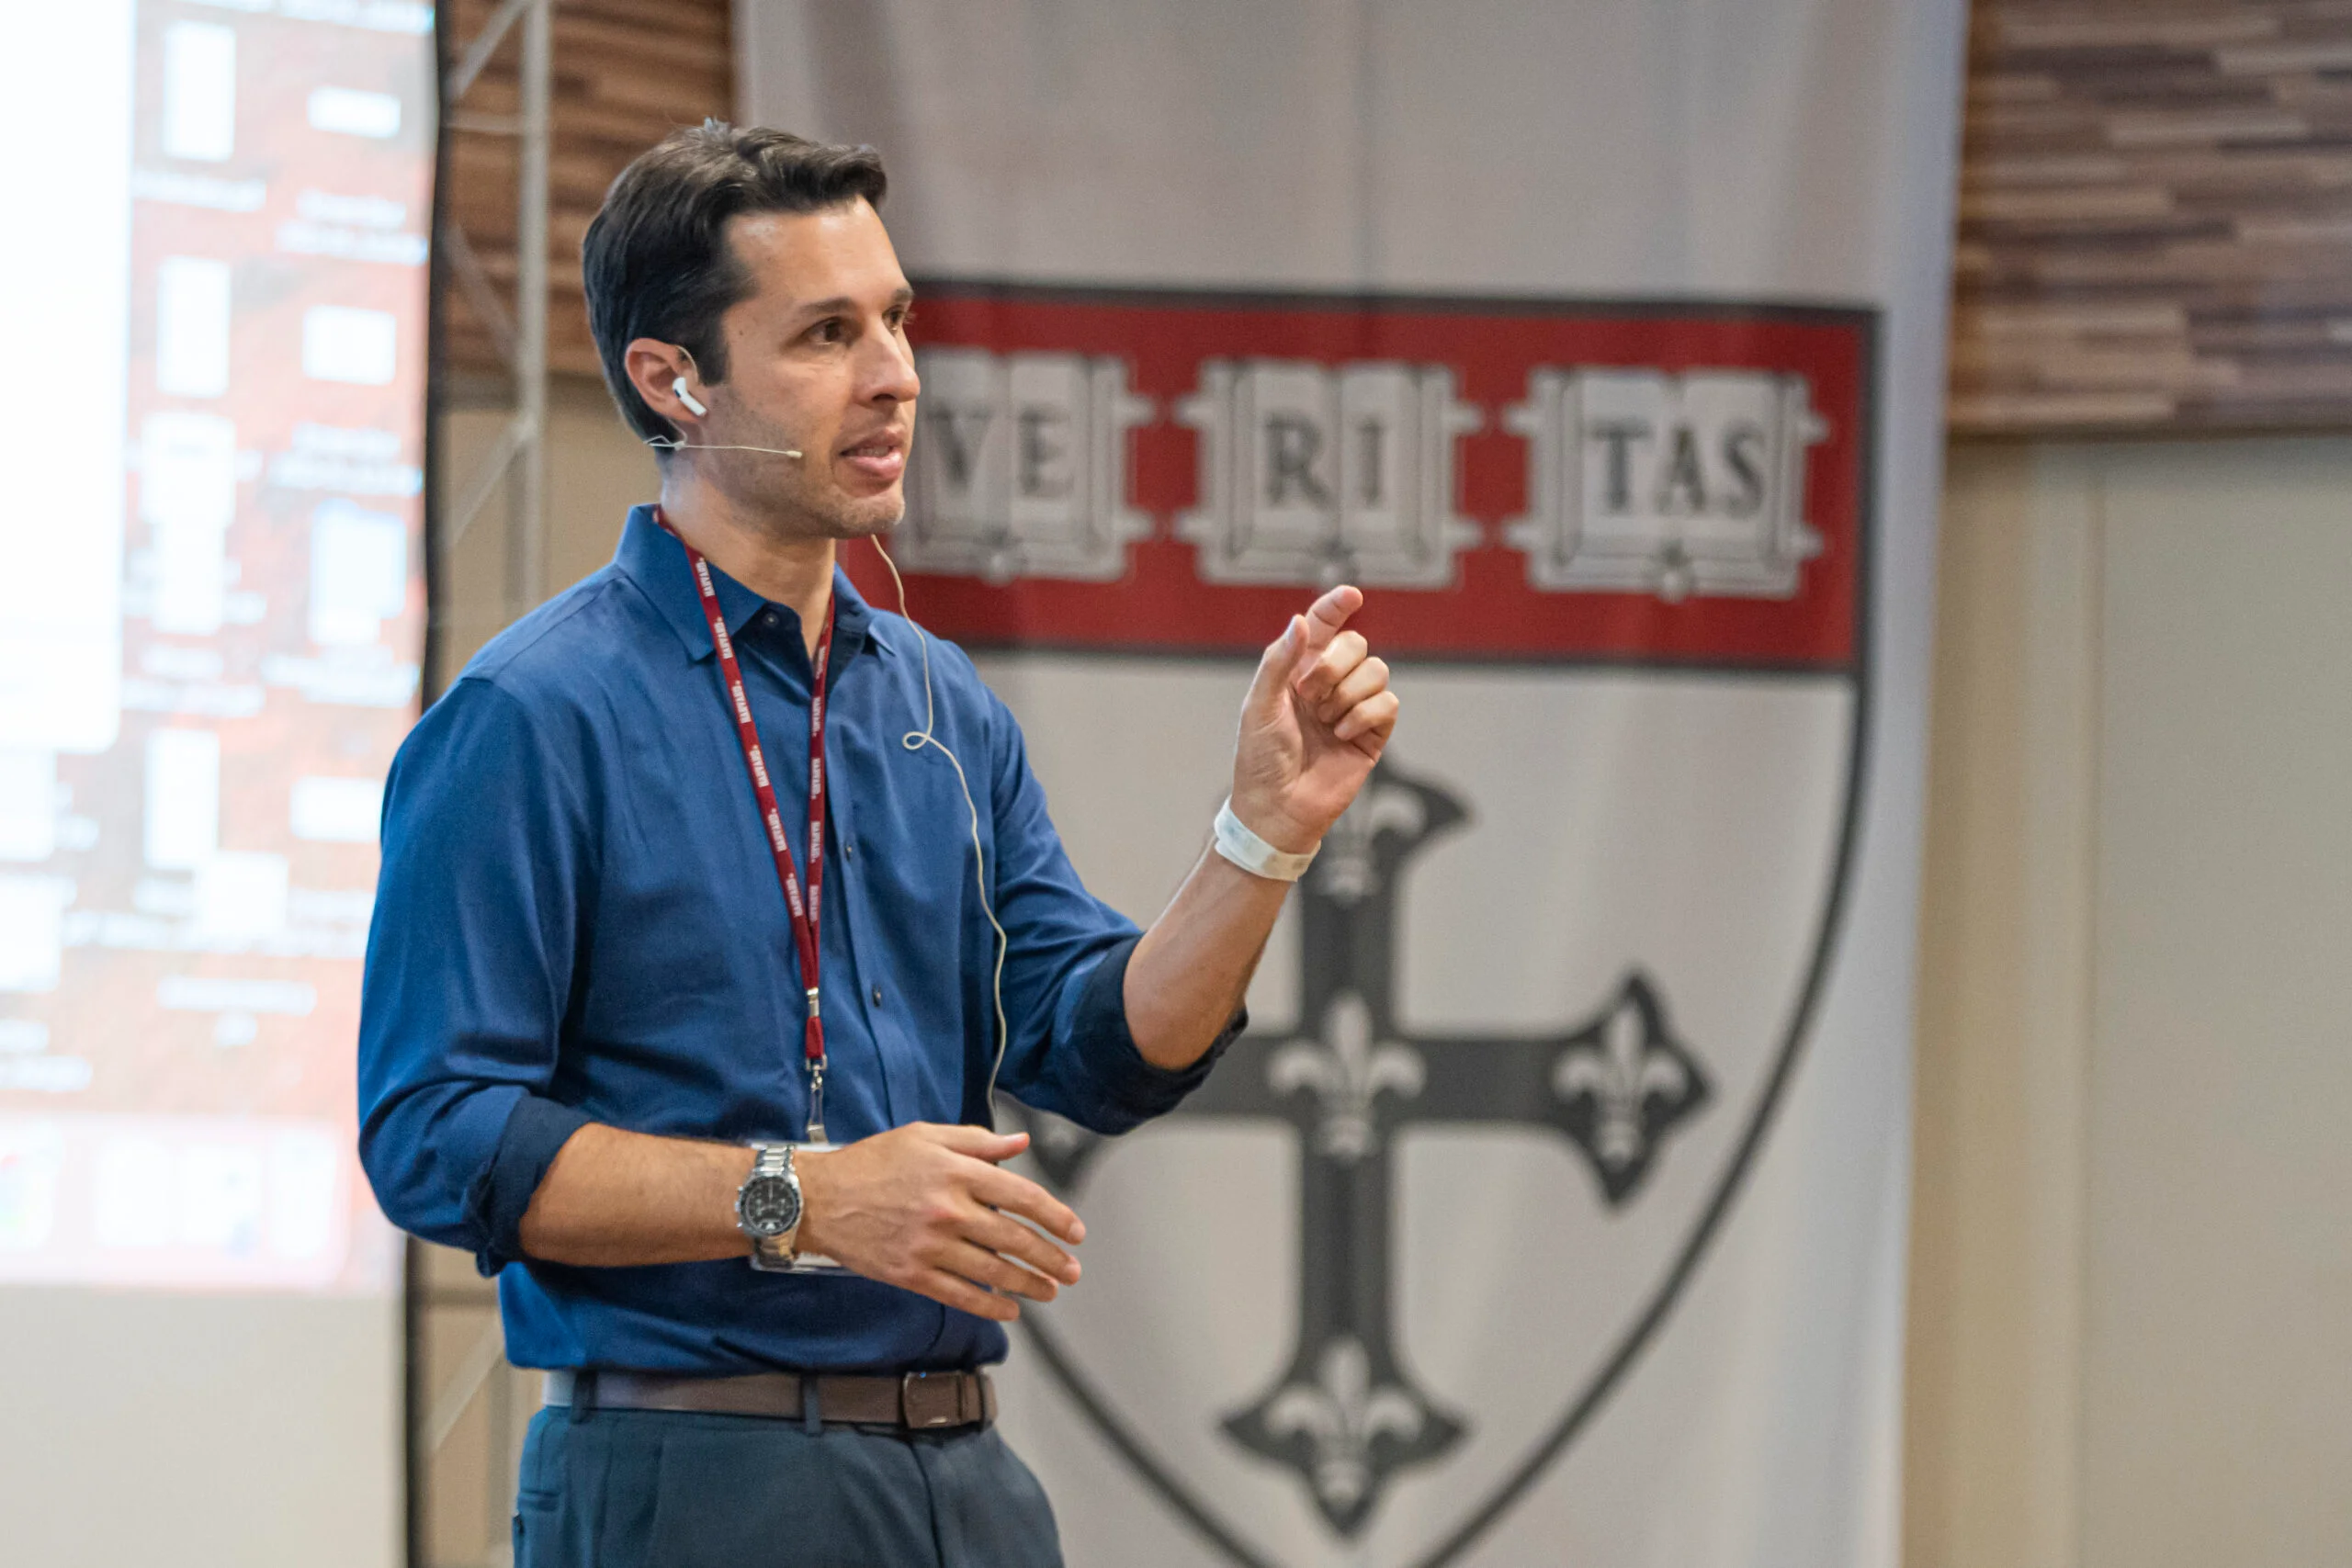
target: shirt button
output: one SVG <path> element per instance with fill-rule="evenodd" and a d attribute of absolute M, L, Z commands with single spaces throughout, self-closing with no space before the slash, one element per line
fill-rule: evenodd
<path fill-rule="evenodd" d="M 871 996 L 874 1005 L 880 1005 L 882 1000 L 882 991 L 878 986 L 872 988 Z"/>
<path fill-rule="evenodd" d="M 854 858 L 854 841 L 844 837 L 842 841 L 842 848 L 843 855 L 848 858 Z"/>

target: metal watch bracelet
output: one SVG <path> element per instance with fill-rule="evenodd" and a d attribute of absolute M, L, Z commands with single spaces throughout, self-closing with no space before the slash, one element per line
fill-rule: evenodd
<path fill-rule="evenodd" d="M 788 1144 L 755 1144 L 755 1161 L 738 1191 L 736 1202 L 737 1225 L 751 1244 L 750 1264 L 757 1271 L 789 1271 L 794 1267 L 801 1206 L 799 1185 L 794 1164 L 794 1147 Z M 779 1229 L 770 1229 L 761 1212 L 775 1201 L 765 1195 L 780 1182 L 790 1190 L 786 1210 L 788 1218 Z"/>

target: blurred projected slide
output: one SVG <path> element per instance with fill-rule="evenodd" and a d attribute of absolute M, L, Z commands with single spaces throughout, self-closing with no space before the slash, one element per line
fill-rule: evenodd
<path fill-rule="evenodd" d="M 390 1282 L 396 1253 L 355 1165 L 352 1053 L 383 773 L 415 713 L 424 616 L 421 544 L 427 249 L 435 113 L 431 6 L 383 0 L 75 0 L 8 9 L 0 34 L 15 62 L 0 108 L 10 242 L 0 249 L 0 321 L 19 368 L 0 389 L 0 448 L 13 492 L 0 514 L 0 1280 L 369 1292 Z"/>

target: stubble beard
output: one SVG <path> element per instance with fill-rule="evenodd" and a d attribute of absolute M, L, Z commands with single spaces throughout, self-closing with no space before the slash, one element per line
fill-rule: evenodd
<path fill-rule="evenodd" d="M 878 495 L 861 497 L 847 495 L 817 476 L 809 474 L 804 508 L 820 536 L 842 542 L 888 534 L 903 520 L 905 510 L 903 482 Z"/>
<path fill-rule="evenodd" d="M 833 483 L 826 455 L 808 450 L 799 458 L 783 457 L 779 450 L 710 454 L 740 461 L 726 463 L 727 489 L 736 493 L 782 539 L 795 541 L 823 537 L 842 543 L 888 534 L 902 521 L 906 511 L 903 481 L 880 493 L 867 496 L 849 495 Z M 745 446 L 780 449 L 793 446 L 791 439 L 779 430 L 763 428 L 731 438 Z"/>

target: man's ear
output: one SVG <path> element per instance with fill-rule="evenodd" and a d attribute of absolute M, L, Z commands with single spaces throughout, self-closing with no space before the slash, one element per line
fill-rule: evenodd
<path fill-rule="evenodd" d="M 653 412 L 675 425 L 687 424 L 707 412 L 692 409 L 679 397 L 676 385 L 683 378 L 687 394 L 701 400 L 697 377 L 689 353 L 681 346 L 657 338 L 642 337 L 633 340 L 624 351 L 624 368 L 633 388 Z"/>

